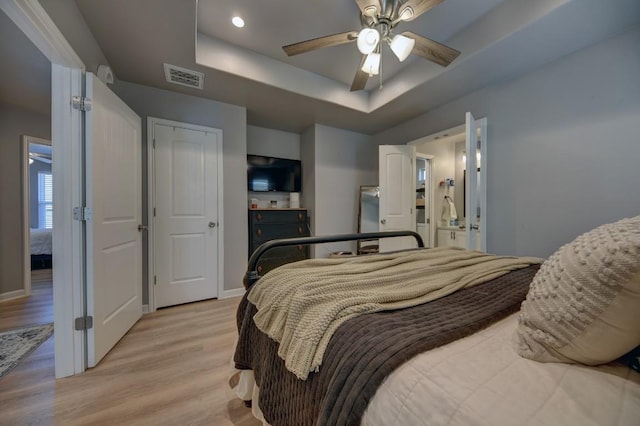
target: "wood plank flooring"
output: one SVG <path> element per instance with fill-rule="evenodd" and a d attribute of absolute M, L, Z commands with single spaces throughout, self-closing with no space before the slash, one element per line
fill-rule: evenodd
<path fill-rule="evenodd" d="M 44 280 L 33 281 L 31 287 L 31 297 L 23 297 L 6 301 L 0 302 L 0 332 L 29 326 L 45 324 L 53 322 L 53 294 L 52 283 L 50 279 Z"/>
<path fill-rule="evenodd" d="M 235 311 L 239 298 L 216 300 L 188 304 L 162 310 L 144 316 L 104 359 L 98 366 L 78 376 L 54 380 L 53 339 L 49 339 L 0 382 L 0 425 L 56 424 L 71 425 L 166 425 L 221 425 L 256 426 L 261 424 L 251 416 L 250 409 L 237 399 L 227 384 L 236 332 L 235 325 Z M 8 317 L 2 304 L 0 323 L 4 327 Z"/>

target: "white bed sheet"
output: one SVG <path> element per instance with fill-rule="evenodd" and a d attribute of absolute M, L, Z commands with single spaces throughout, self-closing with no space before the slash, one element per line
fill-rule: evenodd
<path fill-rule="evenodd" d="M 52 254 L 52 229 L 30 229 L 30 253 L 33 255 Z"/>
<path fill-rule="evenodd" d="M 476 334 L 414 357 L 391 374 L 383 383 L 370 403 L 362 420 L 362 425 L 510 425 L 599 425 L 640 425 L 640 374 L 623 365 L 614 364 L 597 367 L 552 363 L 540 363 L 522 358 L 515 353 L 511 342 L 516 325 L 516 314 L 507 318 Z"/>
<path fill-rule="evenodd" d="M 516 325 L 517 313 L 478 333 L 416 356 L 394 371 L 381 385 L 364 414 L 361 424 L 366 426 L 445 425 L 469 426 L 474 425 L 498 426 L 535 425 L 564 426 L 603 426 L 607 425 L 636 426 L 640 424 L 640 374 L 623 365 L 613 364 L 598 367 L 553 363 L 540 363 L 522 358 L 514 351 L 511 342 Z M 253 379 L 253 371 L 242 371 L 236 393 L 243 400 L 253 400 L 252 413 L 267 426 L 257 402 L 259 391 Z"/>

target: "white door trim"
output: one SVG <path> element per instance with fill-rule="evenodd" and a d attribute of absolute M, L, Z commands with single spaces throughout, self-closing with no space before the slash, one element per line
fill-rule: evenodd
<path fill-rule="evenodd" d="M 2 9 L 44 55 L 53 64 L 62 65 L 69 68 L 85 69 L 83 62 L 75 52 L 43 8 L 37 0 L 3 0 L 0 4 Z"/>
<path fill-rule="evenodd" d="M 81 95 L 81 74 L 85 66 L 37 0 L 2 0 L 0 7 L 52 64 L 51 125 L 54 189 L 54 204 L 58 212 L 70 212 L 82 199 L 82 165 L 80 155 L 82 130 L 79 111 L 70 108 L 72 95 Z M 72 220 L 71 214 L 54 214 L 53 249 L 54 256 L 53 273 L 56 284 L 54 288 L 55 376 L 59 378 L 80 373 L 85 370 L 84 357 L 85 352 L 83 333 L 74 330 L 74 317 L 82 315 L 83 305 L 82 258 L 82 230 L 80 222 Z"/>
<path fill-rule="evenodd" d="M 156 308 L 154 286 L 155 264 L 154 231 L 153 215 L 155 204 L 155 175 L 154 142 L 154 126 L 157 124 L 204 132 L 221 134 L 220 141 L 217 147 L 218 198 L 217 199 L 219 224 L 218 233 L 218 254 L 219 258 L 218 279 L 218 299 L 225 297 L 224 290 L 224 243 L 223 190 L 223 134 L 221 129 L 152 117 L 147 117 L 147 191 L 148 195 L 147 218 L 147 225 L 148 229 L 147 238 L 148 264 L 148 312 L 154 312 Z"/>
<path fill-rule="evenodd" d="M 51 141 L 27 135 L 23 135 L 22 140 L 22 193 L 22 217 L 23 239 L 24 250 L 23 275 L 23 282 L 24 296 L 30 296 L 31 292 L 31 263 L 30 258 L 31 254 L 30 247 L 30 167 L 29 160 L 30 144 L 32 143 L 51 146 Z"/>

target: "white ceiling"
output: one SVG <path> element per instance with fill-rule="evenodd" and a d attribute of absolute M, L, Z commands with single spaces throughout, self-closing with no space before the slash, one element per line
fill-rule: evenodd
<path fill-rule="evenodd" d="M 463 53 L 448 67 L 444 68 L 415 56 L 400 64 L 392 54 L 383 55 L 383 90 L 378 90 L 379 80 L 371 78 L 366 91 L 350 93 L 349 88 L 361 56 L 353 44 L 336 46 L 288 58 L 280 46 L 326 35 L 360 28 L 359 10 L 353 0 L 82 0 L 76 0 L 77 7 L 118 79 L 244 106 L 249 124 L 297 132 L 318 123 L 372 134 L 401 123 L 486 85 L 515 77 L 621 31 L 640 22 L 640 1 L 634 0 L 447 0 L 412 22 L 400 24 L 398 30 L 410 30 L 450 46 Z M 73 36 L 74 23 L 68 11 L 51 0 L 41 0 L 56 23 L 85 62 L 86 40 Z M 164 62 L 205 73 L 204 91 L 165 83 L 163 71 Z M 238 13 L 247 23 L 243 29 L 234 28 L 229 20 Z"/>

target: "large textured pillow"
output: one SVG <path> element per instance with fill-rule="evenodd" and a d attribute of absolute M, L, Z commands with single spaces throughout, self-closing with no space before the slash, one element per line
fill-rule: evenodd
<path fill-rule="evenodd" d="M 609 362 L 621 356 L 640 344 L 640 216 L 600 226 L 580 236 L 570 243 L 562 247 L 543 264 L 533 280 L 521 310 L 515 338 L 517 352 L 524 357 L 543 362 L 565 362 L 595 365 Z"/>

